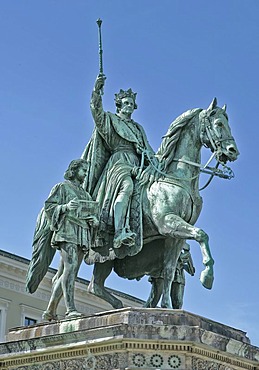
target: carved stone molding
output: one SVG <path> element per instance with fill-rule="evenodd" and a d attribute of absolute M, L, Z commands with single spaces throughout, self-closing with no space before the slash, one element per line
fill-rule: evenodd
<path fill-rule="evenodd" d="M 151 370 L 259 370 L 259 348 L 252 346 L 244 332 L 180 310 L 140 309 L 127 308 L 91 315 L 80 318 L 36 325 L 26 328 L 15 329 L 8 334 L 8 342 L 0 344 L 0 368 L 6 370 L 134 370 L 138 369 Z"/>
<path fill-rule="evenodd" d="M 232 367 L 230 367 L 227 365 L 217 363 L 197 358 L 193 357 L 195 358 L 192 358 L 192 369 L 195 370 L 236 370 Z"/>

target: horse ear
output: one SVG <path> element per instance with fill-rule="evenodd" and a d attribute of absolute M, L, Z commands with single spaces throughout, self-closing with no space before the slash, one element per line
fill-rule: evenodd
<path fill-rule="evenodd" d="M 223 109 L 225 113 L 226 112 L 227 106 L 225 103 L 222 108 L 222 111 Z"/>
<path fill-rule="evenodd" d="M 217 100 L 218 99 L 214 98 L 211 103 L 207 110 L 211 111 L 212 110 L 216 108 L 217 106 Z"/>

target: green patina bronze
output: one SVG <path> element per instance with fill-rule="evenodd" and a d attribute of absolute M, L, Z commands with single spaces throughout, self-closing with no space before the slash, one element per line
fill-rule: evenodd
<path fill-rule="evenodd" d="M 65 181 L 54 186 L 38 217 L 33 242 L 33 253 L 27 274 L 26 289 L 31 293 L 35 292 L 39 284 L 45 275 L 50 264 L 54 256 L 56 250 L 59 250 L 61 258 L 58 270 L 52 281 L 52 288 L 51 297 L 46 310 L 43 314 L 43 319 L 48 320 L 53 320 L 57 319 L 56 313 L 58 305 L 63 295 L 67 311 L 65 316 L 70 317 L 77 317 L 82 315 L 76 310 L 74 300 L 74 291 L 75 279 L 84 256 L 88 252 L 93 234 L 93 229 L 98 225 L 99 211 L 98 203 L 92 200 L 91 196 L 82 186 L 84 180 L 88 169 L 88 163 L 82 159 L 78 159 L 71 162 L 64 176 L 66 181 Z"/>
<path fill-rule="evenodd" d="M 155 156 L 142 127 L 130 117 L 136 107 L 136 94 L 130 89 L 126 91 L 121 90 L 115 97 L 117 111 L 116 114 L 103 111 L 101 95 L 105 80 L 105 75 L 99 75 L 95 84 L 91 100 L 91 109 L 95 124 L 95 131 L 82 157 L 91 163 L 85 184 L 86 188 L 101 205 L 102 203 L 98 236 L 93 247 L 95 252 L 92 261 L 89 257 L 89 262 L 102 262 L 116 257 L 122 258 L 128 255 L 134 255 L 141 250 L 143 238 L 140 205 L 142 197 L 142 187 L 150 178 L 154 172 L 150 163 L 151 159 L 155 165 L 159 166 L 158 160 Z"/>
<path fill-rule="evenodd" d="M 207 109 L 192 109 L 179 116 L 170 126 L 156 155 L 148 143 L 142 127 L 132 120 L 131 116 L 136 105 L 135 95 L 131 90 L 125 91 L 121 90 L 115 97 L 117 114 L 103 111 L 101 94 L 105 80 L 104 75 L 99 75 L 96 81 L 91 102 L 91 107 L 96 129 L 83 155 L 91 164 L 85 184 L 86 188 L 100 204 L 100 223 L 96 238 L 85 261 L 90 264 L 95 263 L 93 277 L 88 290 L 107 301 L 115 308 L 122 307 L 122 303 L 103 288 L 105 280 L 113 269 L 119 276 L 130 279 L 138 279 L 144 275 L 149 275 L 152 279 L 152 290 L 146 304 L 147 307 L 155 307 L 162 295 L 161 307 L 172 308 L 171 290 L 178 262 L 187 239 L 196 240 L 200 245 L 205 270 L 200 274 L 203 286 L 211 290 L 213 282 L 213 259 L 210 252 L 208 235 L 201 229 L 194 226 L 201 211 L 202 203 L 198 187 L 200 171 L 210 170 L 214 174 L 224 177 L 224 172 L 217 169 L 203 168 L 200 163 L 202 146 L 210 148 L 214 155 L 222 164 L 236 160 L 239 153 L 231 133 L 225 107 L 219 108 L 215 98 Z"/>
<path fill-rule="evenodd" d="M 69 180 L 54 187 L 38 219 L 33 244 L 33 256 L 29 267 L 27 279 L 27 290 L 33 293 L 46 273 L 56 249 L 61 250 L 61 263 L 53 282 L 51 298 L 43 317 L 49 320 L 56 319 L 56 308 L 63 294 L 69 316 L 78 316 L 74 302 L 74 285 L 77 272 L 83 258 L 87 264 L 94 264 L 93 276 L 88 291 L 108 301 L 114 308 L 122 308 L 122 302 L 105 289 L 104 284 L 112 269 L 121 277 L 129 279 L 138 279 L 145 275 L 149 275 L 152 286 L 150 295 L 144 307 L 156 307 L 161 297 L 161 306 L 165 308 L 182 308 L 185 282 L 185 271 L 191 275 L 195 272 L 187 240 L 194 240 L 199 243 L 204 266 L 200 279 L 205 288 L 211 289 L 213 282 L 213 259 L 211 255 L 208 236 L 205 231 L 194 226 L 202 210 L 202 199 L 199 193 L 199 174 L 203 172 L 224 178 L 234 177 L 231 170 L 225 165 L 227 161 L 235 161 L 239 154 L 235 141 L 231 133 L 226 112 L 226 106 L 218 107 L 215 98 L 207 109 L 191 109 L 181 115 L 173 121 L 164 137 L 157 153 L 150 146 L 143 127 L 132 119 L 132 114 L 137 107 L 136 94 L 131 89 L 121 90 L 115 95 L 116 113 L 107 112 L 103 109 L 102 98 L 106 78 L 103 71 L 101 28 L 102 21 L 98 19 L 99 39 L 99 73 L 94 86 L 90 104 L 95 126 L 93 134 L 82 155 L 82 164 Z M 203 146 L 210 149 L 218 162 L 215 168 L 201 165 L 201 150 Z M 90 205 L 84 213 L 83 209 L 86 204 Z M 223 165 L 223 170 L 217 168 L 219 164 Z"/>
<path fill-rule="evenodd" d="M 174 277 L 171 288 L 171 301 L 173 309 L 182 309 L 183 305 L 184 292 L 185 288 L 185 271 L 193 277 L 195 273 L 195 270 L 192 259 L 190 251 L 190 246 L 186 243 L 183 247 L 178 260 L 177 263 Z M 153 295 L 160 297 L 162 293 L 163 287 L 163 278 L 158 278 L 150 277 L 149 280 L 151 282 Z M 149 307 L 151 303 L 149 301 L 152 301 L 153 297 L 154 296 L 150 296 L 148 301 L 146 302 L 146 306 Z"/>

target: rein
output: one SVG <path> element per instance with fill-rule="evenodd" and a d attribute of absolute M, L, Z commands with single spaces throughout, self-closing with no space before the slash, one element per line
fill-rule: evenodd
<path fill-rule="evenodd" d="M 173 159 L 173 161 L 178 162 L 185 163 L 199 168 L 201 173 L 209 174 L 210 176 L 209 180 L 207 182 L 203 187 L 198 190 L 200 191 L 204 190 L 208 185 L 209 185 L 213 178 L 215 176 L 226 179 L 231 179 L 235 177 L 234 173 L 231 169 L 231 168 L 222 163 L 218 161 L 215 167 L 211 167 L 207 165 L 212 161 L 212 159 L 215 157 L 216 153 L 214 152 L 207 163 L 204 166 L 198 163 L 197 163 L 182 159 Z M 153 160 L 150 156 L 148 152 L 146 152 L 147 155 L 150 163 L 155 170 L 157 172 L 166 178 L 177 180 L 191 181 L 198 177 L 200 173 L 189 178 L 180 178 L 169 174 L 159 169 L 156 165 Z M 219 169 L 218 166 L 221 164 L 223 167 L 223 169 Z"/>
<path fill-rule="evenodd" d="M 216 155 L 215 151 L 205 166 L 202 165 L 197 163 L 186 160 L 180 159 L 174 159 L 173 161 L 184 163 L 195 166 L 200 168 L 200 172 L 208 174 L 213 176 L 217 176 L 221 178 L 228 179 L 234 178 L 234 172 L 231 170 L 232 169 L 219 161 L 217 161 L 216 167 L 209 167 L 208 165 L 215 156 Z M 219 164 L 223 166 L 222 170 L 218 168 Z"/>

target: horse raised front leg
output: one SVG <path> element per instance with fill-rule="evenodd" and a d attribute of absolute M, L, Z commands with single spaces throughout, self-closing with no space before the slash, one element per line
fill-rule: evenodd
<path fill-rule="evenodd" d="M 205 268 L 201 273 L 200 280 L 204 287 L 208 289 L 212 288 L 214 278 L 213 271 L 214 260 L 212 258 L 209 246 L 209 238 L 207 234 L 201 229 L 193 226 L 184 221 L 181 217 L 173 214 L 169 214 L 162 217 L 159 221 L 159 231 L 162 235 L 169 236 L 179 239 L 187 239 L 196 240 L 200 245 L 203 261 Z"/>
<path fill-rule="evenodd" d="M 112 305 L 113 308 L 118 309 L 123 307 L 123 306 L 122 302 L 107 291 L 104 286 L 105 281 L 107 277 L 108 277 L 112 270 L 113 265 L 113 261 L 106 261 L 108 262 L 100 263 L 95 263 L 92 278 L 88 288 L 88 292 L 93 294 L 101 298 L 107 302 Z"/>

